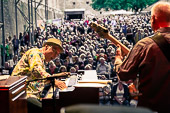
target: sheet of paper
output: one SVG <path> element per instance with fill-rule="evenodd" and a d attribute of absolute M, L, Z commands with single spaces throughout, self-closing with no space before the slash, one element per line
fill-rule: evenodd
<path fill-rule="evenodd" d="M 83 77 L 82 75 L 82 80 L 98 80 L 97 75 L 97 74 L 96 70 L 85 70 Z"/>

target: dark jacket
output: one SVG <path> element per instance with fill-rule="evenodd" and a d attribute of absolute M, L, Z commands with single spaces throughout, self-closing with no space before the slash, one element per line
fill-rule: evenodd
<path fill-rule="evenodd" d="M 123 97 L 127 100 L 129 97 L 129 90 L 127 85 L 125 84 L 123 84 L 124 92 L 124 93 Z M 117 83 L 112 87 L 111 93 L 111 97 L 112 101 L 115 95 L 116 97 L 116 92 L 118 85 L 118 83 Z"/>

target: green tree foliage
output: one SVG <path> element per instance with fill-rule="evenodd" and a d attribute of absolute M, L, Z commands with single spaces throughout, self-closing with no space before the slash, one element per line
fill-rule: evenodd
<path fill-rule="evenodd" d="M 140 11 L 148 6 L 149 6 L 158 1 L 159 0 L 92 0 L 92 4 L 91 4 L 93 8 L 93 9 L 97 10 L 101 10 L 103 8 L 107 11 L 109 9 L 115 10 L 119 10 L 122 9 L 127 10 L 131 9 L 136 12 L 139 11 Z"/>

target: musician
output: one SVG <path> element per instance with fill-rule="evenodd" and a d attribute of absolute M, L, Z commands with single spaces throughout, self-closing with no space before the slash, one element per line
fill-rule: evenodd
<path fill-rule="evenodd" d="M 170 77 L 170 61 L 168 61 L 169 58 L 166 53 L 162 51 L 162 47 L 161 49 L 154 40 L 149 37 L 146 37 L 138 42 L 130 52 L 126 59 L 125 59 L 122 64 L 121 59 L 122 61 L 121 53 L 121 49 L 119 46 L 116 55 L 116 59 L 115 64 L 121 65 L 120 66 L 118 73 L 118 77 L 119 75 L 120 79 L 126 81 L 130 79 L 135 79 L 138 72 L 139 74 L 139 92 L 143 94 L 138 98 L 138 106 L 141 106 L 146 107 L 158 112 L 159 113 L 170 113 L 169 104 L 170 106 L 170 98 L 168 98 L 170 94 L 170 81 L 169 83 Z M 157 2 L 153 7 L 151 11 L 151 24 L 152 28 L 155 33 L 154 37 L 160 37 L 161 40 L 165 39 L 167 43 L 163 43 L 163 45 L 167 45 L 170 46 L 170 14 L 170 4 L 166 2 Z M 169 52 L 170 48 L 166 47 L 163 49 L 167 52 Z"/>
<path fill-rule="evenodd" d="M 63 52 L 62 44 L 60 40 L 53 38 L 49 38 L 43 45 L 43 47 L 39 49 L 37 48 L 33 48 L 29 50 L 24 54 L 15 67 L 13 71 L 11 76 L 28 76 L 28 80 L 40 78 L 44 78 L 54 76 L 66 76 L 70 73 L 69 72 L 65 72 L 56 74 L 55 75 L 51 75 L 45 71 L 45 63 L 46 63 L 54 59 L 62 52 Z M 42 104 L 38 101 L 36 99 L 32 98 L 33 96 L 34 95 L 29 95 L 31 98 L 26 99 L 29 101 L 28 104 L 28 112 L 40 112 Z M 61 81 L 55 80 L 55 84 L 58 88 L 62 89 L 66 88 L 66 87 L 65 83 Z M 32 82 L 29 86 L 28 84 L 28 88 L 32 90 L 32 91 L 36 89 L 36 91 L 40 91 L 39 90 L 37 85 L 40 83 L 32 84 Z M 31 107 L 32 111 L 29 109 L 29 104 L 32 108 Z M 33 104 L 30 104 L 31 103 Z"/>

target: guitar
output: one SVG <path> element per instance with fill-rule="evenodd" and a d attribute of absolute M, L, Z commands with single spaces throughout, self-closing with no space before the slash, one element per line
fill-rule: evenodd
<path fill-rule="evenodd" d="M 101 38 L 109 39 L 109 40 L 113 42 L 115 46 L 120 45 L 121 48 L 123 53 L 125 53 L 121 55 L 126 56 L 129 52 L 130 51 L 129 48 L 128 48 L 116 39 L 116 38 L 109 34 L 109 33 L 108 29 L 96 23 L 92 22 L 91 24 L 90 22 L 90 27 L 98 33 Z M 137 85 L 136 83 L 137 95 L 138 93 L 140 97 L 141 94 L 139 92 L 138 88 L 139 84 L 139 78 L 137 78 Z"/>
<path fill-rule="evenodd" d="M 120 45 L 121 48 L 123 53 L 122 55 L 125 56 L 129 53 L 130 49 L 129 51 L 129 48 L 128 48 L 116 39 L 116 38 L 109 34 L 109 33 L 108 29 L 96 23 L 92 22 L 91 24 L 90 22 L 90 27 L 99 34 L 100 37 L 103 38 L 108 39 L 113 42 L 115 46 Z"/>

